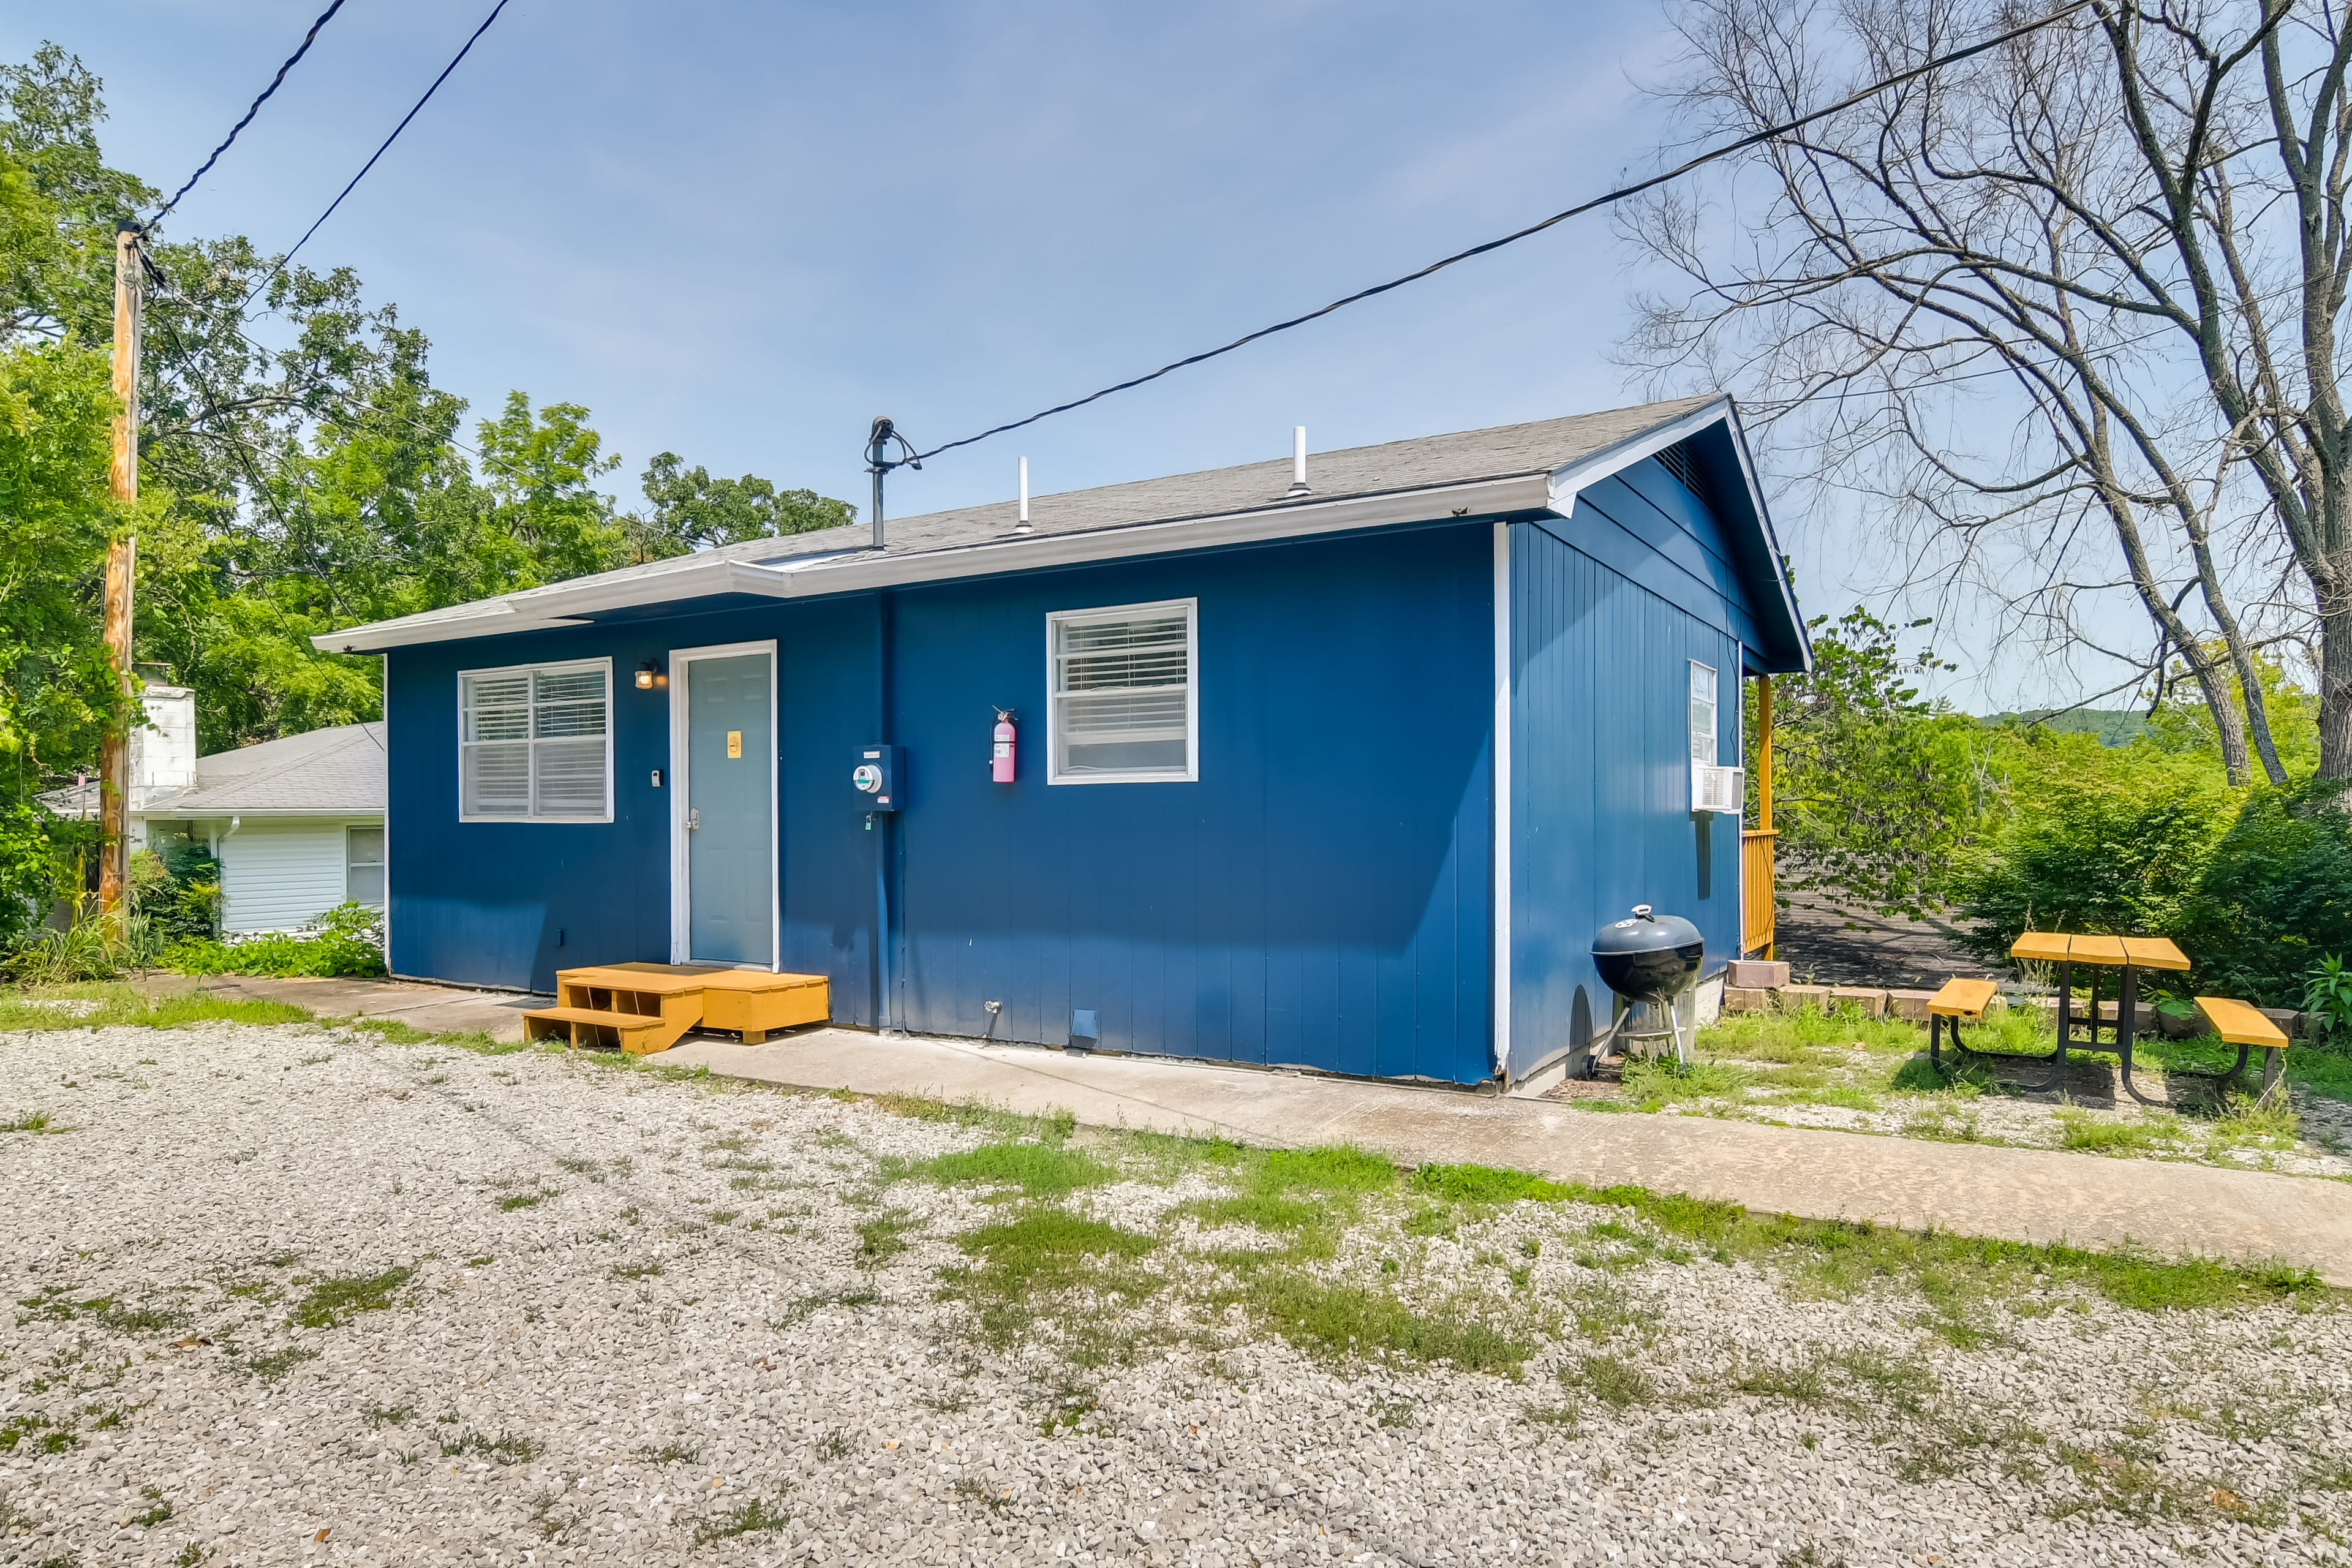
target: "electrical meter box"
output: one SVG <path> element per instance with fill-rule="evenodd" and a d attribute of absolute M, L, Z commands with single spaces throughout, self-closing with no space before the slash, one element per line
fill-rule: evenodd
<path fill-rule="evenodd" d="M 873 745 L 859 748 L 851 778 L 859 808 L 867 811 L 895 811 L 900 808 L 901 762 L 902 749 L 894 745 Z"/>

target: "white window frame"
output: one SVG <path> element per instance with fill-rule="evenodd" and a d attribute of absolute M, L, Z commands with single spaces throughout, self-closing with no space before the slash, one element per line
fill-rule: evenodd
<path fill-rule="evenodd" d="M 371 908 L 381 910 L 388 904 L 388 840 L 383 824 L 376 823 L 346 823 L 343 832 L 344 856 L 345 902 L 362 902 Z M 379 859 L 373 865 L 380 874 L 381 889 L 379 898 L 373 902 L 353 898 L 351 874 L 355 866 L 366 864 L 355 862 L 352 858 L 352 834 L 360 831 L 373 831 L 378 835 Z"/>
<path fill-rule="evenodd" d="M 1047 613 L 1045 628 L 1047 726 L 1047 780 L 1048 785 L 1198 782 L 1199 776 L 1201 673 L 1198 654 L 1198 599 L 1188 597 L 1176 599 Z M 1170 770 L 1095 771 L 1075 773 L 1062 773 L 1060 749 L 1057 631 L 1064 625 L 1126 620 L 1181 611 L 1185 617 L 1186 692 L 1186 763 L 1181 773 Z"/>
<path fill-rule="evenodd" d="M 531 663 L 462 670 L 457 674 L 456 698 L 457 816 L 461 823 L 490 823 L 542 826 L 589 826 L 613 823 L 614 808 L 614 696 L 612 658 L 608 658 Z M 589 669 L 600 670 L 604 678 L 604 812 L 601 816 L 583 815 L 542 816 L 536 811 L 538 736 L 530 736 L 531 762 L 528 795 L 533 809 L 519 814 L 471 814 L 465 810 L 465 752 L 469 744 L 507 742 L 468 742 L 466 738 L 466 682 L 469 679 L 571 673 Z"/>
<path fill-rule="evenodd" d="M 1690 736 L 1690 761 L 1694 768 L 1718 766 L 1720 752 L 1721 689 L 1719 673 L 1715 667 L 1692 658 L 1689 662 L 1685 722 Z M 1704 670 L 1709 678 L 1712 690 L 1708 699 L 1709 721 L 1706 732 L 1707 755 L 1700 757 L 1698 746 L 1699 730 L 1691 722 L 1697 701 L 1698 674 Z"/>

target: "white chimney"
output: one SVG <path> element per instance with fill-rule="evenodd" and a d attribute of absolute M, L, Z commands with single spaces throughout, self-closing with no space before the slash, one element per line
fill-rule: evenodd
<path fill-rule="evenodd" d="M 1299 498 L 1312 493 L 1307 482 L 1307 432 L 1305 426 L 1295 426 L 1294 431 L 1294 480 L 1285 499 Z"/>
<path fill-rule="evenodd" d="M 1015 532 L 1029 532 L 1032 528 L 1029 505 L 1029 479 L 1028 459 L 1024 456 L 1018 458 L 1019 514 Z"/>
<path fill-rule="evenodd" d="M 189 787 L 194 783 L 197 749 L 194 694 L 191 689 L 149 684 L 141 694 L 148 721 L 132 729 L 130 737 L 130 785 L 128 805 L 131 811 L 142 811 L 159 794 Z"/>

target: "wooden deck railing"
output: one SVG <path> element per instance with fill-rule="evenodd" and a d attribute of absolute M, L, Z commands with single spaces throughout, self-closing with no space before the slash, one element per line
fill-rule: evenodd
<path fill-rule="evenodd" d="M 1743 952 L 1768 953 L 1774 941 L 1775 916 L 1774 879 L 1774 847 L 1776 833 L 1769 829 L 1742 832 L 1742 897 Z"/>

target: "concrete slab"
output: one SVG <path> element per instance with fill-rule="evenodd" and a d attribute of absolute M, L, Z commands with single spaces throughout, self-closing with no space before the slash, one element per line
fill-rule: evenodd
<path fill-rule="evenodd" d="M 2311 1267 L 2331 1285 L 2352 1286 L 2352 1186 L 2323 1180 L 2084 1154 L 1939 1142 L 1667 1115 L 1598 1115 L 1553 1102 L 1249 1069 L 819 1028 L 749 1047 L 718 1037 L 690 1036 L 657 1059 L 749 1079 L 869 1094 L 900 1092 L 1037 1113 L 1067 1110 L 1084 1124 L 1233 1138 L 1269 1147 L 1349 1142 L 1405 1163 L 1474 1161 L 1599 1184 L 1623 1183 L 1738 1203 L 1757 1211 L 2105 1249 L 2137 1245 L 2162 1256 L 2200 1256 Z"/>
<path fill-rule="evenodd" d="M 212 994 L 281 1001 L 310 1009 L 324 1016 L 360 1016 L 391 1018 L 432 1032 L 485 1032 L 502 1043 L 523 1038 L 523 1010 L 552 1004 L 552 997 L 476 991 L 407 981 L 307 977 L 208 976 L 201 984 Z"/>

